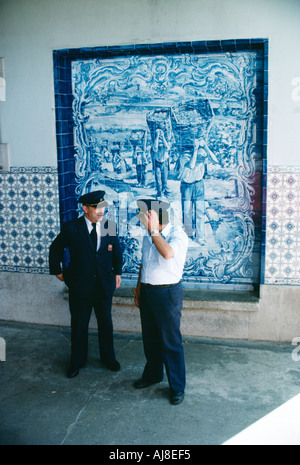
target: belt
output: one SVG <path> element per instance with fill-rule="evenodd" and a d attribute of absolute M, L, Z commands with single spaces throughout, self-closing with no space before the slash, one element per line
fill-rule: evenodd
<path fill-rule="evenodd" d="M 141 285 L 147 288 L 170 288 L 177 285 L 179 283 L 169 284 L 157 285 L 153 285 L 146 283 L 141 283 Z"/>

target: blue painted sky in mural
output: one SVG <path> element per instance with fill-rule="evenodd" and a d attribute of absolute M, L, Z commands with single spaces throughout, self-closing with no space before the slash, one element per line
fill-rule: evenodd
<path fill-rule="evenodd" d="M 74 134 L 76 166 L 77 194 L 101 188 L 105 189 L 111 202 L 110 215 L 118 222 L 119 232 L 125 253 L 124 280 L 136 279 L 140 261 L 141 230 L 135 223 L 136 198 L 148 196 L 169 200 L 172 208 L 172 221 L 183 224 L 190 238 L 190 245 L 184 275 L 184 284 L 189 287 L 226 285 L 250 287 L 259 281 L 259 250 L 260 240 L 254 220 L 255 215 L 261 216 L 257 176 L 261 171 L 261 152 L 257 137 L 256 52 L 201 55 L 133 56 L 108 59 L 77 60 L 72 63 Z"/>

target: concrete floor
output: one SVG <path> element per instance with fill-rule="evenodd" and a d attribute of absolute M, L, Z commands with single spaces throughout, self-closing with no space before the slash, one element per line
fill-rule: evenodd
<path fill-rule="evenodd" d="M 96 330 L 90 330 L 88 364 L 80 372 L 79 376 L 70 380 L 64 375 L 68 364 L 70 345 L 70 328 L 54 327 L 0 321 L 0 337 L 6 342 L 6 361 L 0 362 L 0 445 L 168 445 L 220 445 L 300 392 L 300 362 L 292 360 L 293 345 L 285 343 L 270 343 L 194 338 L 183 338 L 187 369 L 187 381 L 186 398 L 180 406 L 172 406 L 169 402 L 169 392 L 167 380 L 146 390 L 135 390 L 131 384 L 141 376 L 144 365 L 144 355 L 140 334 L 115 334 L 115 349 L 123 370 L 117 373 L 111 372 L 100 366 Z"/>

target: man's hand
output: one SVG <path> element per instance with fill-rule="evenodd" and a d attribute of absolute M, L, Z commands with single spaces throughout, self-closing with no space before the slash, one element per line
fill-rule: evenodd
<path fill-rule="evenodd" d="M 116 278 L 116 289 L 118 289 L 120 287 L 121 283 L 121 277 L 120 275 L 116 275 L 115 280 Z"/>
<path fill-rule="evenodd" d="M 136 307 L 140 308 L 140 298 L 139 293 L 137 289 L 134 288 L 132 289 L 135 297 L 134 301 L 136 306 Z"/>
<path fill-rule="evenodd" d="M 157 212 L 153 210 L 149 210 L 151 211 L 148 211 L 148 230 L 150 233 L 154 230 L 159 230 L 159 220 Z"/>
<path fill-rule="evenodd" d="M 64 278 L 62 273 L 60 274 L 55 276 L 61 281 L 64 282 Z"/>
<path fill-rule="evenodd" d="M 159 230 L 159 222 L 158 215 L 155 210 L 150 210 L 145 214 L 140 217 L 140 221 L 149 232 L 150 232 L 156 229 Z"/>

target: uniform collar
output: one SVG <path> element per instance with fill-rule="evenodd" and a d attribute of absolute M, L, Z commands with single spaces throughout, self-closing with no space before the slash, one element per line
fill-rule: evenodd
<path fill-rule="evenodd" d="M 88 227 L 90 230 L 92 227 L 93 223 L 84 215 L 85 220 Z M 96 227 L 100 227 L 100 223 L 102 222 L 98 221 L 96 224 Z"/>

